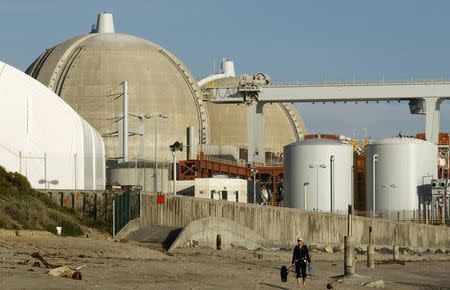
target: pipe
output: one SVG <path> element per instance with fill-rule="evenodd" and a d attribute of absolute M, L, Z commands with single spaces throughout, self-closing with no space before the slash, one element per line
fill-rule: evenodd
<path fill-rule="evenodd" d="M 447 170 L 446 181 L 444 191 L 444 224 L 447 225 L 448 215 L 447 197 L 448 183 L 450 168 L 450 139 L 448 134 L 447 136 L 448 143 L 447 152 Z"/>
<path fill-rule="evenodd" d="M 187 130 L 188 134 L 187 143 L 188 148 L 187 153 L 187 159 L 190 160 L 196 159 L 195 133 L 194 128 L 193 126 L 189 126 Z"/>
<path fill-rule="evenodd" d="M 177 177 L 176 168 L 176 158 L 175 151 L 172 151 L 173 161 L 173 195 L 176 195 L 177 190 L 176 189 L 176 181 Z"/>
<path fill-rule="evenodd" d="M 375 214 L 376 208 L 375 200 L 376 180 L 376 169 L 375 164 L 377 160 L 378 155 L 376 154 L 375 153 L 372 157 L 372 203 L 373 201 L 372 208 L 372 217 L 375 218 Z"/>
<path fill-rule="evenodd" d="M 74 156 L 74 169 L 75 173 L 74 178 L 75 184 L 74 189 L 77 190 L 77 170 L 78 172 L 77 165 L 77 153 L 75 153 Z"/>
<path fill-rule="evenodd" d="M 305 183 L 304 184 L 303 192 L 304 204 L 304 209 L 305 211 L 307 207 L 306 206 L 307 199 L 306 198 L 307 188 L 309 185 L 309 183 L 307 182 Z"/>
<path fill-rule="evenodd" d="M 44 177 L 45 183 L 44 182 L 45 186 L 44 184 L 45 189 L 48 189 L 47 174 L 47 153 L 44 153 Z"/>
<path fill-rule="evenodd" d="M 334 155 L 331 155 L 330 158 L 330 213 L 333 213 L 334 208 L 333 204 L 334 194 Z"/>

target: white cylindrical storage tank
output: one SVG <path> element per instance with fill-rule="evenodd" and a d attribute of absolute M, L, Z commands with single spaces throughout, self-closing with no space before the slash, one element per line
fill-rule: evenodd
<path fill-rule="evenodd" d="M 371 211 L 380 212 L 384 218 L 389 217 L 389 210 L 396 213 L 400 210 L 402 217 L 411 217 L 413 211 L 418 209 L 418 186 L 430 182 L 431 179 L 437 177 L 437 146 L 433 144 L 423 140 L 411 138 L 390 138 L 380 140 L 366 146 L 366 211 Z M 375 188 L 375 201 L 373 193 Z"/>
<path fill-rule="evenodd" d="M 330 211 L 346 211 L 348 204 L 352 203 L 353 190 L 352 181 L 353 151 L 351 146 L 336 140 L 324 139 L 307 139 L 284 146 L 284 178 L 283 183 L 285 203 L 287 207 L 309 210 Z"/>

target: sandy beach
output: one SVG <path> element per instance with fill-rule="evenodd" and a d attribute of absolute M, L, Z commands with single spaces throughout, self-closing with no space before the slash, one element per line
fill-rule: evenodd
<path fill-rule="evenodd" d="M 256 251 L 243 249 L 217 250 L 206 248 L 183 248 L 169 254 L 164 251 L 160 244 L 128 241 L 116 241 L 106 236 L 93 232 L 86 237 L 60 237 L 46 232 L 30 231 L 14 231 L 0 230 L 0 289 L 229 289 L 293 289 L 304 288 L 297 285 L 294 273 L 289 274 L 287 283 L 281 283 L 279 267 L 290 264 L 291 255 L 289 251 L 263 249 Z M 313 277 L 308 277 L 306 289 L 326 289 L 326 284 L 332 282 L 334 289 L 371 289 L 361 283 L 373 281 L 383 280 L 385 289 L 450 289 L 450 254 L 401 255 L 400 259 L 405 260 L 405 265 L 395 264 L 377 264 L 374 269 L 367 269 L 365 255 L 359 255 L 356 270 L 357 275 L 353 278 L 337 281 L 343 273 L 343 253 L 332 253 L 312 252 Z M 24 265 L 23 262 L 34 252 L 39 252 L 48 262 L 73 268 L 81 266 L 82 281 L 50 276 L 46 267 L 33 267 L 34 259 Z M 385 255 L 377 253 L 376 260 L 390 259 L 392 255 Z"/>

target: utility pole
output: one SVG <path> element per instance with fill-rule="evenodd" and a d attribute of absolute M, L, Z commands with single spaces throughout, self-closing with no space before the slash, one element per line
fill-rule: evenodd
<path fill-rule="evenodd" d="M 122 150 L 123 162 L 127 162 L 128 160 L 128 85 L 127 81 L 122 82 L 123 90 L 123 108 L 122 137 Z"/>

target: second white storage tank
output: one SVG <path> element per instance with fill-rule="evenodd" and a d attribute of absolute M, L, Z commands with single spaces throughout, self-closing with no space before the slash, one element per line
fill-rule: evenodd
<path fill-rule="evenodd" d="M 331 210 L 341 212 L 347 210 L 348 204 L 352 203 L 353 190 L 352 181 L 353 151 L 351 146 L 340 141 L 328 139 L 307 139 L 284 146 L 284 177 L 283 184 L 285 205 L 288 207 L 308 210 L 331 211 Z"/>
<path fill-rule="evenodd" d="M 402 215 L 412 216 L 412 211 L 418 209 L 418 200 L 417 187 L 423 184 L 429 183 L 432 178 L 436 178 L 437 174 L 437 146 L 429 142 L 423 140 L 411 138 L 390 138 L 383 139 L 371 144 L 366 147 L 366 205 L 367 211 L 372 211 L 375 205 L 375 210 L 378 215 L 382 214 L 386 219 L 389 215 L 389 211 L 394 212 L 402 211 Z M 375 204 L 373 193 L 375 188 Z"/>

